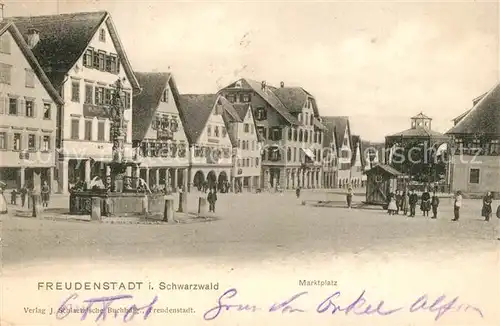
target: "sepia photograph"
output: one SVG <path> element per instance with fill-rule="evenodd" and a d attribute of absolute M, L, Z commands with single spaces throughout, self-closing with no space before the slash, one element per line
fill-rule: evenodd
<path fill-rule="evenodd" d="M 500 326 L 500 8 L 498 0 L 426 1 L 326 1 L 15 0 L 0 0 L 0 326 L 113 325 L 287 325 Z"/>

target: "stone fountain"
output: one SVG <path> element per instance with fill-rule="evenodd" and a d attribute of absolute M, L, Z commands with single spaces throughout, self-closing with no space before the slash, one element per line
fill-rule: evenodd
<path fill-rule="evenodd" d="M 132 187 L 131 177 L 126 175 L 127 167 L 137 167 L 140 163 L 125 160 L 124 141 L 125 137 L 124 122 L 124 95 L 122 91 L 122 80 L 118 80 L 115 84 L 116 88 L 107 110 L 111 124 L 110 135 L 113 143 L 112 152 L 112 160 L 109 165 L 110 172 L 102 186 L 95 186 L 90 189 L 85 183 L 81 182 L 74 187 L 71 191 L 70 200 L 70 214 L 81 215 L 90 215 L 99 219 L 101 215 L 110 216 L 126 216 L 142 214 L 150 211 L 154 207 L 159 206 L 163 207 L 164 201 L 163 195 L 157 194 L 153 194 L 142 187 Z"/>

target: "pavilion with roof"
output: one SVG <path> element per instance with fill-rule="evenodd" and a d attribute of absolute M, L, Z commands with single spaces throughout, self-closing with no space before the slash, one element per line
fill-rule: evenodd
<path fill-rule="evenodd" d="M 386 161 L 393 167 L 399 171 L 421 181 L 432 182 L 440 180 L 439 175 L 447 176 L 445 164 L 435 164 L 443 161 L 438 158 L 438 154 L 442 160 L 446 151 L 442 150 L 448 148 L 447 144 L 449 141 L 449 137 L 432 129 L 432 118 L 422 112 L 410 118 L 411 123 L 410 128 L 405 130 L 385 137 Z"/>

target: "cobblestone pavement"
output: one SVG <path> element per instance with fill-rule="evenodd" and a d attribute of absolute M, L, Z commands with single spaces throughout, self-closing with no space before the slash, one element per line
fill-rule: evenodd
<path fill-rule="evenodd" d="M 3 217 L 2 228 L 3 264 L 70 257 L 77 253 L 84 257 L 122 259 L 136 255 L 142 257 L 204 257 L 212 255 L 216 257 L 238 257 L 243 254 L 248 259 L 261 259 L 281 255 L 305 255 L 313 252 L 326 253 L 351 253 L 374 252 L 409 253 L 435 251 L 446 253 L 495 250 L 493 222 L 485 223 L 480 216 L 480 200 L 465 200 L 461 219 L 458 223 L 450 221 L 452 214 L 451 199 L 442 200 L 438 220 L 431 220 L 420 215 L 412 219 L 401 215 L 389 216 L 379 208 L 371 210 L 305 206 L 301 205 L 302 200 L 333 200 L 342 205 L 344 196 L 313 191 L 305 192 L 299 201 L 293 193 L 273 194 L 219 194 L 217 205 L 216 220 L 202 223 L 177 224 L 173 225 L 99 224 L 90 222 L 71 222 L 12 217 L 13 208 L 9 206 L 11 214 Z M 59 214 L 66 210 L 67 197 L 55 196 L 47 214 Z M 198 193 L 191 193 L 189 197 L 189 212 L 196 211 Z M 355 197 L 355 201 L 361 202 L 362 197 Z"/>

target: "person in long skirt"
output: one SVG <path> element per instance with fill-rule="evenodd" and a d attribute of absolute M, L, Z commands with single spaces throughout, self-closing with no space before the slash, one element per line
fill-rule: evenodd
<path fill-rule="evenodd" d="M 397 207 L 395 194 L 393 193 L 392 192 L 389 196 L 389 198 L 388 211 L 389 215 L 395 215 L 397 211 Z"/>
<path fill-rule="evenodd" d="M 422 193 L 421 200 L 421 209 L 423 213 L 423 216 L 428 216 L 429 212 L 430 208 L 431 210 L 431 205 L 430 201 L 431 197 L 430 194 L 427 189 Z"/>
<path fill-rule="evenodd" d="M 6 187 L 6 183 L 5 183 L 2 181 L 0 181 L 0 214 L 7 214 L 8 212 L 7 206 L 7 202 L 4 195 L 4 191 Z"/>
<path fill-rule="evenodd" d="M 41 190 L 42 206 L 44 207 L 48 207 L 49 202 L 50 198 L 50 188 L 47 183 L 47 181 L 44 181 L 43 186 L 42 184 Z M 101 183 L 102 185 L 102 180 Z"/>
<path fill-rule="evenodd" d="M 492 197 L 491 192 L 487 192 L 485 196 L 483 197 L 482 216 L 485 217 L 485 221 L 489 221 L 492 214 Z"/>

